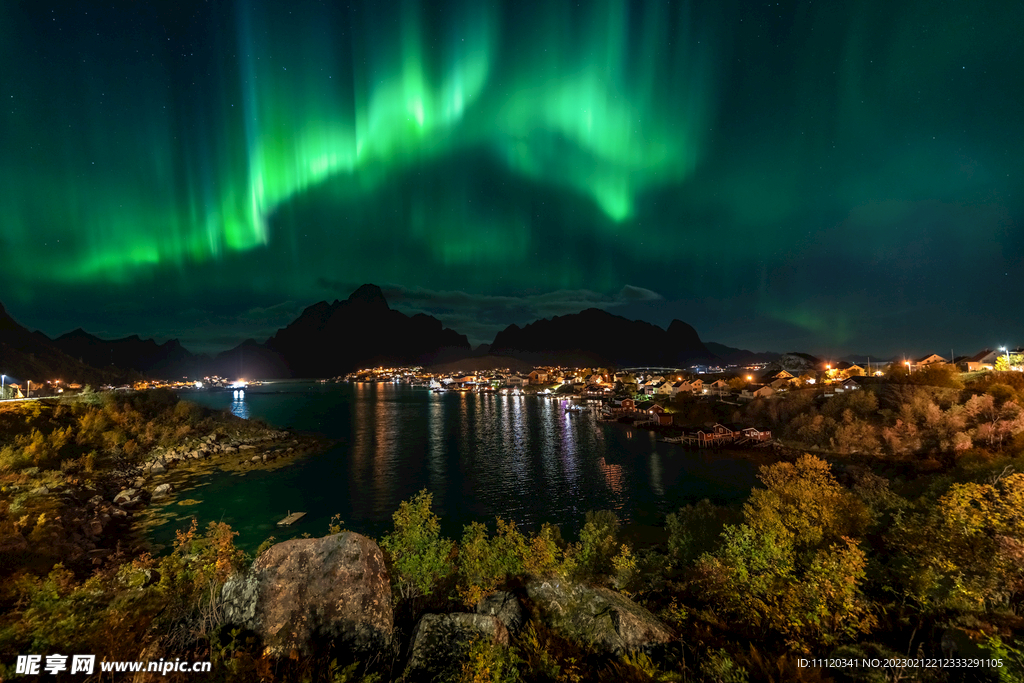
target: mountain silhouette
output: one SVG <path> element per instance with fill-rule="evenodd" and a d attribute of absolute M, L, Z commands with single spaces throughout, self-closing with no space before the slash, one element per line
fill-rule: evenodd
<path fill-rule="evenodd" d="M 678 367 L 697 361 L 713 360 L 715 356 L 703 345 L 694 327 L 674 319 L 667 330 L 643 321 L 626 319 L 603 310 L 591 308 L 578 313 L 539 320 L 522 327 L 513 324 L 497 334 L 490 348 L 490 354 L 511 356 L 537 363 L 570 365 L 657 366 Z"/>

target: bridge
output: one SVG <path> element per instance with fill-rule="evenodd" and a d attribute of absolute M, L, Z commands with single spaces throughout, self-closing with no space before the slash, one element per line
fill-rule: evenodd
<path fill-rule="evenodd" d="M 620 368 L 619 372 L 627 372 L 631 374 L 659 374 L 659 375 L 680 373 L 689 372 L 689 368 L 678 368 L 662 367 L 647 366 L 643 367 Z"/>

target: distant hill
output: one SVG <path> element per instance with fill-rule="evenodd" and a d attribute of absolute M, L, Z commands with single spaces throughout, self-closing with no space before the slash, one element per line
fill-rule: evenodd
<path fill-rule="evenodd" d="M 264 379 L 279 378 L 287 378 L 292 376 L 288 364 L 281 354 L 252 339 L 248 339 L 232 349 L 220 353 L 209 364 L 211 370 L 206 373 L 232 378 Z"/>
<path fill-rule="evenodd" d="M 7 382 L 15 381 L 21 383 L 30 381 L 42 383 L 49 380 L 60 379 L 67 383 L 76 382 L 93 384 L 120 383 L 131 378 L 129 373 L 110 369 L 100 369 L 84 363 L 62 351 L 45 335 L 40 332 L 31 332 L 13 320 L 0 304 L 0 372 L 8 376 Z"/>
<path fill-rule="evenodd" d="M 428 366 L 431 371 L 444 374 L 464 372 L 475 372 L 508 369 L 513 372 L 520 373 L 528 373 L 534 368 L 535 364 L 509 356 L 475 356 L 462 359 Z"/>
<path fill-rule="evenodd" d="M 773 361 L 779 358 L 780 354 L 772 352 L 753 352 L 748 350 L 735 348 L 714 342 L 705 342 L 705 347 L 721 360 L 727 364 L 738 364 L 769 362 Z"/>
<path fill-rule="evenodd" d="M 814 356 L 805 353 L 795 352 L 790 352 L 781 355 L 764 369 L 764 374 L 771 374 L 781 370 L 785 370 L 797 376 L 803 373 L 808 372 L 813 373 L 822 368 L 822 361 Z"/>
<path fill-rule="evenodd" d="M 101 368 L 112 365 L 120 368 L 134 370 L 149 376 L 165 378 L 187 374 L 191 365 L 199 358 L 184 348 L 176 339 L 160 344 L 151 339 L 144 340 L 136 335 L 116 340 L 104 340 L 88 333 L 80 328 L 54 339 L 53 344 L 65 353 L 90 365 Z"/>
<path fill-rule="evenodd" d="M 360 287 L 345 301 L 321 302 L 307 308 L 298 318 L 267 341 L 264 347 L 278 356 L 290 375 L 296 377 L 319 377 L 343 374 L 359 368 L 381 365 L 431 364 L 466 357 L 472 351 L 467 337 L 443 326 L 436 318 L 422 314 L 408 316 L 389 307 L 379 286 L 368 284 Z"/>
<path fill-rule="evenodd" d="M 531 363 L 587 366 L 610 365 L 621 367 L 645 365 L 676 367 L 699 361 L 713 360 L 714 356 L 701 341 L 693 327 L 679 320 L 673 320 L 667 330 L 639 320 L 632 321 L 592 307 L 579 313 L 539 320 L 522 327 L 513 324 L 497 334 L 490 348 L 491 355 L 515 357 Z"/>

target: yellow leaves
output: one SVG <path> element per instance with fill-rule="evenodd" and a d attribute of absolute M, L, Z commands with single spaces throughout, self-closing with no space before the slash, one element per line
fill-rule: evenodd
<path fill-rule="evenodd" d="M 795 544 L 813 547 L 828 537 L 838 537 L 843 531 L 842 513 L 848 505 L 845 499 L 849 497 L 832 475 L 828 463 L 806 453 L 794 463 L 779 462 L 762 468 L 759 477 L 767 488 L 752 491 L 750 499 L 744 507 L 744 515 L 748 524 L 755 530 L 791 536 Z"/>
<path fill-rule="evenodd" d="M 344 530 L 343 526 L 344 522 L 341 518 L 340 513 L 336 513 L 331 519 L 328 526 L 328 534 L 332 535 L 340 533 Z"/>
<path fill-rule="evenodd" d="M 946 494 L 941 497 L 938 504 L 942 522 L 947 529 L 968 537 L 983 534 L 989 535 L 1001 533 L 1019 534 L 1024 513 L 1024 474 L 1018 473 L 999 480 L 995 485 L 971 483 L 953 485 Z"/>

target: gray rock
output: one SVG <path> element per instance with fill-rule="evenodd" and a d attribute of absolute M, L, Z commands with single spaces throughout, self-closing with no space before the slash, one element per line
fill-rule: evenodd
<path fill-rule="evenodd" d="M 50 493 L 50 491 L 44 484 L 34 489 L 29 493 L 34 496 L 46 495 Z"/>
<path fill-rule="evenodd" d="M 157 486 L 153 489 L 152 496 L 152 500 L 168 497 L 174 490 L 171 484 L 166 483 Z"/>
<path fill-rule="evenodd" d="M 329 638 L 362 656 L 371 655 L 392 647 L 393 611 L 390 581 L 381 550 L 372 540 L 353 532 L 344 532 L 317 539 L 297 539 L 276 544 L 258 557 L 248 572 L 230 578 L 222 590 L 225 621 L 252 629 L 262 638 L 267 656 L 285 657 L 295 652 L 303 655 L 311 653 L 316 639 Z"/>
<path fill-rule="evenodd" d="M 557 633 L 568 639 L 616 654 L 646 648 L 653 645 L 666 643 L 676 638 L 674 633 L 646 609 L 614 591 L 561 580 L 531 582 L 525 586 L 532 615 Z"/>
<path fill-rule="evenodd" d="M 406 680 L 423 680 L 432 679 L 465 658 L 474 640 L 482 636 L 500 644 L 508 645 L 509 633 L 497 617 L 479 614 L 457 613 L 453 614 L 428 614 L 423 616 L 417 624 L 412 635 L 408 662 L 402 678 Z"/>
<path fill-rule="evenodd" d="M 140 491 L 139 489 L 130 488 L 121 491 L 115 495 L 113 501 L 115 505 L 123 506 L 135 502 L 138 498 Z"/>
<path fill-rule="evenodd" d="M 134 480 L 132 484 L 133 488 L 142 489 L 145 485 L 146 480 L 142 477 L 139 477 Z"/>
<path fill-rule="evenodd" d="M 158 461 L 153 463 L 150 467 L 149 471 L 153 474 L 158 474 L 166 472 L 166 467 L 160 462 Z"/>
<path fill-rule="evenodd" d="M 500 591 L 484 597 L 477 605 L 476 610 L 477 614 L 497 617 L 505 627 L 512 635 L 516 634 L 525 622 L 525 618 L 521 603 L 512 593 L 505 591 Z"/>
<path fill-rule="evenodd" d="M 258 455 L 255 455 L 250 458 L 250 462 L 257 463 L 261 462 L 263 461 L 263 457 Z"/>

